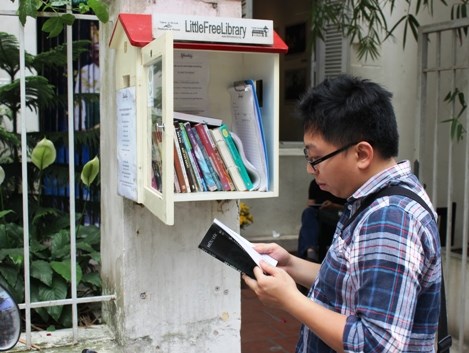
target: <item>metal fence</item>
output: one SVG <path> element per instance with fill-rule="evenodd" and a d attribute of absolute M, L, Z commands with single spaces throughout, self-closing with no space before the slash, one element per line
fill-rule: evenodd
<path fill-rule="evenodd" d="M 76 165 L 72 162 L 68 162 L 68 184 L 67 188 L 68 200 L 67 210 L 70 216 L 70 253 L 71 275 L 71 297 L 61 300 L 55 300 L 36 302 L 31 301 L 30 270 L 30 225 L 28 193 L 29 189 L 28 182 L 28 173 L 27 158 L 21 158 L 22 186 L 23 230 L 24 256 L 24 272 L 25 284 L 24 303 L 19 304 L 20 309 L 24 310 L 26 344 L 28 349 L 32 347 L 32 330 L 31 313 L 32 309 L 69 305 L 72 309 L 72 329 L 73 335 L 70 339 L 70 343 L 76 343 L 78 339 L 78 331 L 79 321 L 77 308 L 79 304 L 109 301 L 115 299 L 115 295 L 108 295 L 77 297 L 77 281 L 76 274 L 77 264 L 76 229 L 77 220 L 76 215 Z M 72 57 L 73 49 L 73 29 L 70 25 L 65 30 L 65 38 L 67 57 L 66 72 L 60 73 L 66 77 L 66 87 L 62 87 L 66 92 L 66 110 L 64 114 L 67 124 L 64 130 L 68 130 L 67 161 L 74 161 L 77 152 L 75 148 L 75 131 L 81 129 L 76 127 L 76 114 L 81 114 L 76 109 L 76 103 L 74 97 L 76 93 L 76 84 Z M 21 112 L 26 112 L 26 78 L 25 55 L 25 31 L 18 18 L 19 63 L 20 67 L 19 73 L 21 102 L 20 106 Z M 24 117 L 21 121 L 21 156 L 28 156 L 27 143 L 27 131 L 26 120 Z M 96 16 L 75 14 L 75 18 L 81 21 L 97 21 Z M 0 10 L 0 16 L 17 17 L 16 11 Z M 40 13 L 38 17 L 48 17 L 55 15 L 51 13 Z"/>
<path fill-rule="evenodd" d="M 420 164 L 420 178 L 427 187 L 433 203 L 440 211 L 440 232 L 443 237 L 444 267 L 446 282 L 447 302 L 450 327 L 458 331 L 453 333 L 460 347 L 456 347 L 460 353 L 464 351 L 464 335 L 468 336 L 465 325 L 468 298 L 466 294 L 469 217 L 469 138 L 465 130 L 469 128 L 469 111 L 466 106 L 469 95 L 469 40 L 468 36 L 469 20 L 463 19 L 425 26 L 419 28 L 419 111 L 417 117 L 416 135 L 417 159 Z M 456 261 L 460 265 L 459 274 L 451 263 Z"/>

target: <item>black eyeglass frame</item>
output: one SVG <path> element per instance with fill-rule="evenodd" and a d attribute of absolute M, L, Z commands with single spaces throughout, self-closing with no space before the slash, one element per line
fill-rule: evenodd
<path fill-rule="evenodd" d="M 308 149 L 306 148 L 303 150 L 305 158 L 307 162 L 312 168 L 316 173 L 318 171 L 317 170 L 316 166 L 320 163 L 328 159 L 329 159 L 338 154 L 345 151 L 351 147 L 357 144 L 358 144 L 358 142 L 354 142 L 346 145 L 326 155 L 315 160 L 310 160 L 308 156 Z"/>

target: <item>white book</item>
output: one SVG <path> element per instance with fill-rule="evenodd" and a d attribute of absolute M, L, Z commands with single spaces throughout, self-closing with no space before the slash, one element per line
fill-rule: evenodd
<path fill-rule="evenodd" d="M 238 191 L 246 191 L 247 189 L 237 166 L 226 143 L 224 138 L 221 133 L 219 129 L 213 129 L 208 131 L 212 132 L 211 133 L 214 141 L 228 172 L 230 175 L 235 186 Z"/>

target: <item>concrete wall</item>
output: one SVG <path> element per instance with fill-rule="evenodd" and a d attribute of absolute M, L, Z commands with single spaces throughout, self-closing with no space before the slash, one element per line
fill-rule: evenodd
<path fill-rule="evenodd" d="M 198 250 L 197 246 L 213 218 L 217 217 L 236 230 L 238 222 L 236 201 L 222 202 L 189 202 L 175 205 L 175 226 L 166 226 L 144 208 L 117 195 L 116 122 L 114 68 L 115 52 L 103 49 L 109 42 L 117 14 L 121 12 L 138 13 L 150 13 L 156 11 L 240 17 L 241 6 L 239 1 L 219 1 L 218 6 L 199 1 L 149 1 L 117 0 L 110 3 L 111 21 L 100 29 L 102 81 L 101 98 L 101 132 L 102 228 L 102 267 L 103 289 L 105 293 L 116 293 L 117 301 L 105 304 L 103 315 L 106 322 L 112 329 L 126 352 L 214 352 L 240 353 L 240 277 L 238 273 Z"/>

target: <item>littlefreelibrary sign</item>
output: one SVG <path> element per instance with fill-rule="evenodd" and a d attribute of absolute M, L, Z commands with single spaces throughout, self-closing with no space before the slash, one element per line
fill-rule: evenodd
<path fill-rule="evenodd" d="M 163 31 L 172 31 L 174 40 L 233 43 L 244 44 L 273 45 L 273 21 L 269 20 L 234 18 L 214 17 L 194 16 L 186 15 L 152 14 L 152 21 L 153 37 L 156 38 Z"/>

